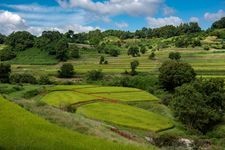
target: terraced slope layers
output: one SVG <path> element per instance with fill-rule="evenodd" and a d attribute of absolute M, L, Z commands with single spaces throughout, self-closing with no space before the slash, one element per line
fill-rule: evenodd
<path fill-rule="evenodd" d="M 0 149 L 8 150 L 12 150 L 16 149 L 21 150 L 35 149 L 40 150 L 56 150 L 54 149 L 61 150 L 105 150 L 103 149 L 112 150 L 137 150 L 150 149 L 154 149 L 153 147 L 149 147 L 149 148 L 131 145 L 123 145 L 118 143 L 114 143 L 101 139 L 96 138 L 78 133 L 58 126 L 50 123 L 43 119 L 26 111 L 15 104 L 10 102 L 6 100 L 0 96 Z"/>
<path fill-rule="evenodd" d="M 77 113 L 92 119 L 102 121 L 110 124 L 114 124 L 127 127 L 140 129 L 147 130 L 155 132 L 174 127 L 171 120 L 165 117 L 155 113 L 142 109 L 130 106 L 125 104 L 127 102 L 131 102 L 135 101 L 139 102 L 144 101 L 156 101 L 159 99 L 151 94 L 147 92 L 137 89 L 133 88 L 115 87 L 100 87 L 82 86 L 61 86 L 51 87 L 50 92 L 45 95 L 41 100 L 45 102 L 50 105 L 61 108 L 65 106 L 71 105 L 77 107 Z"/>

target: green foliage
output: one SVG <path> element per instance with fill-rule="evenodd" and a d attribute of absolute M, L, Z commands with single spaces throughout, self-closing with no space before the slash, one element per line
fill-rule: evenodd
<path fill-rule="evenodd" d="M 131 75 L 136 75 L 137 74 L 136 69 L 139 65 L 139 61 L 135 60 L 130 63 L 131 69 Z"/>
<path fill-rule="evenodd" d="M 9 81 L 9 79 L 11 71 L 11 65 L 2 63 L 0 63 L 0 83 L 8 83 Z"/>
<path fill-rule="evenodd" d="M 221 18 L 221 19 L 217 21 L 212 24 L 212 29 L 220 29 L 225 28 L 225 17 Z"/>
<path fill-rule="evenodd" d="M 176 38 L 175 45 L 176 47 L 181 48 L 185 48 L 186 47 L 187 48 L 189 44 L 190 40 L 189 42 L 189 39 L 185 38 L 178 38 L 177 40 Z"/>
<path fill-rule="evenodd" d="M 135 57 L 140 56 L 139 47 L 135 46 L 133 46 L 129 48 L 128 51 L 128 55 L 132 55 L 130 56 Z"/>
<path fill-rule="evenodd" d="M 80 49 L 77 45 L 73 44 L 69 46 L 69 51 L 72 58 L 80 58 Z"/>
<path fill-rule="evenodd" d="M 181 58 L 181 56 L 179 52 L 171 52 L 169 53 L 169 57 L 172 61 L 173 60 L 179 61 Z"/>
<path fill-rule="evenodd" d="M 88 72 L 87 75 L 87 80 L 93 81 L 102 80 L 104 76 L 103 72 L 100 70 L 92 70 Z"/>
<path fill-rule="evenodd" d="M 98 30 L 92 31 L 91 30 L 88 34 L 88 38 L 91 45 L 97 45 L 102 41 L 103 37 L 100 30 L 96 29 Z"/>
<path fill-rule="evenodd" d="M 204 46 L 204 50 L 208 51 L 209 49 L 210 51 L 210 47 L 208 46 Z"/>
<path fill-rule="evenodd" d="M 49 77 L 50 76 L 44 75 L 40 76 L 40 77 L 38 81 L 39 84 L 42 85 L 48 85 L 52 83 Z"/>
<path fill-rule="evenodd" d="M 37 89 L 33 89 L 35 90 L 30 90 L 24 93 L 23 97 L 27 99 L 33 98 L 34 97 L 41 93 L 41 91 Z"/>
<path fill-rule="evenodd" d="M 176 89 L 171 105 L 177 117 L 190 128 L 193 128 L 205 133 L 208 131 L 220 121 L 221 121 L 224 114 L 225 102 L 225 101 L 224 94 L 225 96 L 224 87 L 224 80 L 218 79 L 211 79 L 207 80 L 198 80 L 192 83 L 188 84 L 186 84 Z"/>
<path fill-rule="evenodd" d="M 6 39 L 6 36 L 1 34 L 0 32 L 0 44 L 4 44 Z"/>
<path fill-rule="evenodd" d="M 155 53 L 153 52 L 149 55 L 149 59 L 154 60 L 155 58 Z"/>
<path fill-rule="evenodd" d="M 162 64 L 162 65 L 159 69 L 160 74 L 159 75 L 159 81 L 163 88 L 170 91 L 170 90 L 174 90 L 174 88 L 175 88 L 182 85 L 182 84 L 191 82 L 192 81 L 195 79 L 196 74 L 194 70 L 191 65 L 187 64 L 188 63 L 184 63 L 173 61 L 167 61 Z"/>
<path fill-rule="evenodd" d="M 64 63 L 66 64 L 63 64 L 58 72 L 59 73 L 59 77 L 62 78 L 69 78 L 73 77 L 74 73 L 75 74 L 73 65 L 69 63 Z"/>
<path fill-rule="evenodd" d="M 109 55 L 115 57 L 119 56 L 120 54 L 120 53 L 119 49 L 111 48 L 109 51 Z"/>
<path fill-rule="evenodd" d="M 22 51 L 27 49 L 33 47 L 34 43 L 34 36 L 28 32 L 26 31 L 17 31 L 19 32 L 14 32 L 7 37 L 6 44 L 10 45 L 12 48 L 12 50 L 17 51 Z"/>
<path fill-rule="evenodd" d="M 199 46 L 200 47 L 202 45 L 200 40 L 198 39 L 193 39 L 191 44 L 193 48 Z"/>
<path fill-rule="evenodd" d="M 0 61 L 7 61 L 12 59 L 16 57 L 16 53 L 13 51 L 12 50 L 10 47 L 7 47 L 5 48 L 0 51 Z"/>
<path fill-rule="evenodd" d="M 106 57 L 102 56 L 100 58 L 99 64 L 103 64 L 105 62 L 105 58 Z"/>
<path fill-rule="evenodd" d="M 10 82 L 13 83 L 25 83 L 36 84 L 37 82 L 37 80 L 33 75 L 25 73 L 21 74 L 15 73 L 16 74 L 12 74 L 10 77 Z"/>
<path fill-rule="evenodd" d="M 56 52 L 56 58 L 60 60 L 61 61 L 66 61 L 68 58 L 68 50 L 69 46 L 67 40 L 66 39 L 63 39 L 59 40 L 56 44 L 55 48 Z"/>
<path fill-rule="evenodd" d="M 143 54 L 144 54 L 148 51 L 147 50 L 145 46 L 143 46 L 140 48 L 140 52 Z"/>

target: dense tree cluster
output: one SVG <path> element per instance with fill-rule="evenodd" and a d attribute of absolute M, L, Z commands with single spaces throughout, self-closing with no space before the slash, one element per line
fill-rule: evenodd
<path fill-rule="evenodd" d="M 179 52 L 170 52 L 169 54 L 169 58 L 172 60 L 176 60 L 177 61 L 181 59 L 181 56 Z"/>
<path fill-rule="evenodd" d="M 0 83 L 8 83 L 9 81 L 9 79 L 11 71 L 11 65 L 2 63 L 0 63 Z"/>
<path fill-rule="evenodd" d="M 217 21 L 212 24 L 212 29 L 220 29 L 225 28 L 225 17 L 221 18 L 221 19 Z"/>
<path fill-rule="evenodd" d="M 16 57 L 16 53 L 13 51 L 12 50 L 10 47 L 7 47 L 5 48 L 0 51 L 0 61 L 7 61 L 12 59 Z"/>
<path fill-rule="evenodd" d="M 19 32 L 14 32 L 8 36 L 6 40 L 6 44 L 10 46 L 11 47 L 13 51 L 22 51 L 27 49 L 33 47 L 35 38 L 32 34 L 26 31 L 17 31 Z"/>
<path fill-rule="evenodd" d="M 220 121 L 221 121 L 224 114 L 225 103 L 224 80 L 218 79 L 211 79 L 209 80 L 197 80 L 189 84 L 185 84 L 182 86 L 176 89 L 175 94 L 171 103 L 171 105 L 174 111 L 176 116 L 185 124 L 190 128 L 193 128 L 205 133 L 211 129 L 215 125 Z"/>
<path fill-rule="evenodd" d="M 162 65 L 159 69 L 160 74 L 159 75 L 159 81 L 163 88 L 164 88 L 169 91 L 171 91 L 175 89 L 176 87 L 180 86 L 185 83 L 188 83 L 194 80 L 195 80 L 196 73 L 195 72 L 193 68 L 189 64 L 175 61 L 167 61 L 162 64 Z"/>

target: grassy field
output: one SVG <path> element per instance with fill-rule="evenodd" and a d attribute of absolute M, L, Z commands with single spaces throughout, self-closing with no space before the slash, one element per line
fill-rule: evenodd
<path fill-rule="evenodd" d="M 57 107 L 62 106 L 73 104 L 80 102 L 88 101 L 98 99 L 95 97 L 90 95 L 79 93 L 72 91 L 53 91 L 55 92 L 51 92 L 44 96 L 41 100 L 45 102 L 50 105 L 55 106 Z"/>
<path fill-rule="evenodd" d="M 101 149 L 122 150 L 128 150 L 126 149 L 133 150 L 154 149 L 153 147 L 149 147 L 149 148 L 131 145 L 123 145 L 118 143 L 114 143 L 101 139 L 90 136 L 83 135 L 79 133 L 60 127 L 50 123 L 43 119 L 24 110 L 15 104 L 8 101 L 1 97 L 0 98 L 0 149 L 8 150 L 17 149 L 40 149 L 44 150 L 61 149 L 75 149 L 84 150 L 92 148 L 97 150 Z"/>
<path fill-rule="evenodd" d="M 41 51 L 40 49 L 34 48 L 30 48 L 32 49 L 28 49 L 24 51 L 18 53 L 16 58 L 10 61 L 11 64 L 18 64 L 35 65 L 53 65 L 58 63 L 58 61 L 53 57 L 55 56 L 49 56 L 47 52 Z"/>
<path fill-rule="evenodd" d="M 82 106 L 78 108 L 77 113 L 84 115 L 93 119 L 99 120 L 119 125 L 134 128 L 145 129 L 143 130 L 157 131 L 169 128 L 173 126 L 173 123 L 169 119 L 155 113 L 150 112 L 145 110 L 133 107 L 127 105 L 112 103 L 105 103 L 99 102 L 97 103 L 89 104 Z"/>

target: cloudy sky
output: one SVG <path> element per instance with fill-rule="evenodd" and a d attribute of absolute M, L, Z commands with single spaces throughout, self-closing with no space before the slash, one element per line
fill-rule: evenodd
<path fill-rule="evenodd" d="M 154 28 L 170 24 L 173 25 L 178 25 L 183 22 L 195 21 L 199 23 L 202 28 L 206 29 L 210 27 L 211 23 L 225 16 L 225 0 L 147 0 L 0 0 L 0 33 L 9 34 L 13 31 L 26 30 L 38 35 L 44 30 L 58 30 L 62 32 L 67 32 L 70 28 L 76 32 L 85 32 L 96 29 L 106 30 L 107 29 L 117 29 L 134 31 L 143 27 L 149 27 Z"/>

